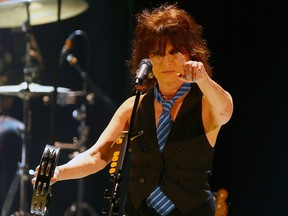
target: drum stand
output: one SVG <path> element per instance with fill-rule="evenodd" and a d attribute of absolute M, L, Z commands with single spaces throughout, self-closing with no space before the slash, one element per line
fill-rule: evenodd
<path fill-rule="evenodd" d="M 8 215 L 17 190 L 19 185 L 20 193 L 19 212 L 16 212 L 12 215 L 19 216 L 23 216 L 30 215 L 28 210 L 27 195 L 27 186 L 30 181 L 29 170 L 29 163 L 28 165 L 29 158 L 31 139 L 31 131 L 32 111 L 30 107 L 30 98 L 32 94 L 29 89 L 29 84 L 31 84 L 33 80 L 35 73 L 35 67 L 32 67 L 31 57 L 29 52 L 31 48 L 31 34 L 30 21 L 29 4 L 30 3 L 26 2 L 27 16 L 27 21 L 22 25 L 22 30 L 25 34 L 26 40 L 26 54 L 24 71 L 24 80 L 27 85 L 25 90 L 18 93 L 23 101 L 23 114 L 24 132 L 21 133 L 22 145 L 21 162 L 18 163 L 18 167 L 15 175 L 9 188 L 8 193 L 3 205 L 1 216 L 6 216 Z"/>
<path fill-rule="evenodd" d="M 61 148 L 62 149 L 70 149 L 77 150 L 70 156 L 70 160 L 71 159 L 76 155 L 86 150 L 86 148 L 85 144 L 87 140 L 89 132 L 89 127 L 87 126 L 85 121 L 86 117 L 86 108 L 85 104 L 82 104 L 79 109 L 73 111 L 73 115 L 74 119 L 80 121 L 80 125 L 78 128 L 78 130 L 80 137 L 79 139 L 75 137 L 73 139 L 73 144 L 70 144 L 57 142 L 56 141 L 54 145 Z M 83 215 L 83 211 L 85 210 L 92 216 L 98 216 L 92 207 L 88 204 L 84 202 L 83 203 L 84 191 L 84 180 L 85 179 L 82 178 L 78 179 L 77 202 L 72 204 L 69 208 L 65 211 L 64 216 L 69 216 L 74 215 L 81 216 Z"/>
<path fill-rule="evenodd" d="M 26 198 L 27 192 L 27 186 L 29 179 L 30 181 L 28 170 L 29 165 L 28 162 L 29 160 L 30 144 L 31 120 L 32 114 L 31 108 L 30 110 L 29 96 L 26 97 L 24 92 L 24 96 L 23 103 L 24 117 L 24 121 L 23 121 L 25 126 L 24 131 L 21 132 L 22 144 L 22 149 L 21 162 L 18 163 L 18 167 L 15 175 L 9 188 L 7 196 L 3 205 L 1 216 L 6 216 L 8 215 L 17 190 L 20 185 L 20 194 L 19 213 L 15 213 L 15 215 L 27 215 L 27 196 Z"/>

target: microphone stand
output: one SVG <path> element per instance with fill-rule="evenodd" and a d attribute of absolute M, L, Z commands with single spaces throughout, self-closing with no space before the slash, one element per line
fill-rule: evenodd
<path fill-rule="evenodd" d="M 115 173 L 112 178 L 113 183 L 112 190 L 110 194 L 110 197 L 108 192 L 106 189 L 104 196 L 105 199 L 110 199 L 110 206 L 108 211 L 108 216 L 114 216 L 119 215 L 119 205 L 120 195 L 119 195 L 123 172 L 123 168 L 126 161 L 128 150 L 132 139 L 133 139 L 132 134 L 132 130 L 135 117 L 141 93 L 143 92 L 139 89 L 141 88 L 136 89 L 136 94 L 134 103 L 131 115 L 131 119 L 129 129 L 126 136 L 124 138 L 123 142 L 121 146 L 119 157 L 117 164 Z M 101 213 L 106 214 L 107 213 L 104 209 Z M 140 136 L 143 132 L 142 130 L 141 134 L 139 133 Z"/>
<path fill-rule="evenodd" d="M 73 54 L 69 54 L 66 59 L 69 64 L 75 68 L 78 73 L 81 77 L 83 81 L 83 88 L 86 89 L 87 89 L 88 86 L 92 91 L 94 94 L 95 92 L 97 96 L 108 104 L 110 109 L 113 111 L 117 110 L 116 109 L 115 105 L 109 97 L 105 95 L 93 81 L 87 76 L 87 72 L 83 70 L 81 66 L 79 65 L 78 60 Z"/>
<path fill-rule="evenodd" d="M 77 30 L 70 34 L 67 40 L 65 41 L 69 40 L 72 41 L 76 36 L 80 36 L 84 38 L 86 42 L 87 52 L 87 58 L 85 63 L 86 65 L 85 69 L 84 69 L 79 65 L 78 60 L 69 50 L 66 50 L 66 52 L 61 52 L 60 57 L 59 64 L 61 65 L 63 64 L 63 60 L 66 60 L 70 65 L 74 67 L 81 77 L 83 81 L 83 89 L 87 90 L 88 86 L 95 94 L 96 92 L 97 96 L 107 104 L 108 104 L 110 109 L 114 112 L 116 109 L 116 107 L 112 100 L 101 91 L 98 86 L 96 86 L 93 82 L 87 75 L 88 65 L 89 67 L 90 61 L 91 52 L 90 49 L 90 41 L 88 36 L 85 31 L 79 30 Z"/>

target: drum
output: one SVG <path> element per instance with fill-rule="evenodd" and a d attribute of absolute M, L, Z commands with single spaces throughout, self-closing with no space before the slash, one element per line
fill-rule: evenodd
<path fill-rule="evenodd" d="M 20 160 L 21 156 L 21 146 L 22 142 L 21 135 L 24 130 L 24 124 L 20 121 L 16 119 L 6 115 L 0 115 L 0 173 L 0 208 L 1 210 L 7 196 L 9 188 L 17 169 L 17 164 Z M 12 209 L 16 209 L 20 203 L 16 199 L 13 204 Z"/>

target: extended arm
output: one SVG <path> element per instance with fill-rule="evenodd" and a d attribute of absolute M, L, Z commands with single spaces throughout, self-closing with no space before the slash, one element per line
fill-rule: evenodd
<path fill-rule="evenodd" d="M 132 97 L 124 102 L 118 109 L 115 113 L 110 122 L 97 141 L 93 146 L 84 152 L 78 155 L 67 163 L 56 167 L 54 174 L 55 175 L 51 178 L 51 182 L 54 183 L 57 181 L 81 178 L 97 172 L 103 169 L 111 160 L 112 155 L 117 149 L 118 145 L 111 145 L 116 138 L 123 130 L 127 130 L 131 113 L 134 98 Z M 38 168 L 36 168 L 35 176 L 37 176 Z M 36 178 L 32 179 L 32 183 L 35 183 Z"/>

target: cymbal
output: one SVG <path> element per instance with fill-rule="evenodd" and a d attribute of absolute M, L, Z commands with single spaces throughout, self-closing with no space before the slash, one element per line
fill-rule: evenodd
<path fill-rule="evenodd" d="M 13 96 L 17 96 L 23 99 L 27 98 L 28 97 L 34 97 L 44 95 L 48 95 L 55 91 L 53 86 L 45 86 L 34 83 L 30 83 L 29 85 L 25 82 L 20 83 L 22 84 L 16 85 L 12 85 L 0 86 L 0 95 Z M 70 89 L 61 87 L 57 87 L 57 92 L 63 93 L 67 92 L 66 93 L 70 91 Z"/>
<path fill-rule="evenodd" d="M 58 17 L 58 4 L 57 0 L 0 0 L 0 28 L 7 28 L 20 27 L 27 19 L 27 14 L 26 3 L 29 3 L 30 25 L 38 25 L 56 22 Z M 80 14 L 85 11 L 89 7 L 88 3 L 84 0 L 61 0 L 61 12 L 60 19 L 62 20 L 67 19 Z"/>

